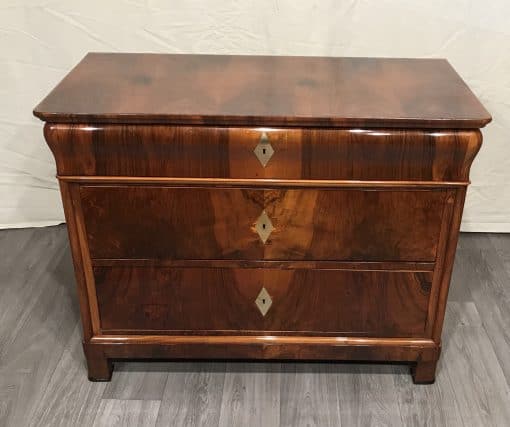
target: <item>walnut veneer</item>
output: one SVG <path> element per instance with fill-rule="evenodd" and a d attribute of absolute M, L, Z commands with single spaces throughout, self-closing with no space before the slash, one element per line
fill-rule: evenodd
<path fill-rule="evenodd" d="M 227 358 L 410 361 L 415 382 L 433 382 L 441 345 L 441 333 L 470 166 L 483 141 L 479 130 L 491 117 L 445 60 L 129 54 L 89 54 L 33 112 L 46 122 L 44 135 L 55 157 L 75 266 L 89 375 L 93 380 L 109 380 L 113 360 L 121 358 Z"/>

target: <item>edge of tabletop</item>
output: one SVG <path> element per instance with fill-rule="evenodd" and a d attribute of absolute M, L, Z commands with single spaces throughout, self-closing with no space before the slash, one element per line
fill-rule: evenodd
<path fill-rule="evenodd" d="M 45 122 L 55 124 L 97 124 L 142 125 L 202 126 L 223 127 L 233 126 L 246 127 L 286 127 L 297 128 L 301 127 L 334 128 L 383 128 L 446 129 L 481 129 L 492 121 L 492 117 L 488 115 L 477 119 L 450 119 L 398 118 L 353 118 L 315 117 L 241 116 L 216 116 L 162 115 L 152 114 L 148 115 L 140 114 L 72 114 L 40 111 L 37 106 L 33 111 L 34 116 Z"/>

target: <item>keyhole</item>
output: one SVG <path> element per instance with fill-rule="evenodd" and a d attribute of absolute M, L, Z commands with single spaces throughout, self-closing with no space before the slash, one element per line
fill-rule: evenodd
<path fill-rule="evenodd" d="M 262 300 L 263 305 L 265 305 L 265 303 L 266 299 L 264 297 Z"/>
<path fill-rule="evenodd" d="M 265 229 L 266 229 L 266 224 L 264 224 L 266 223 L 262 224 L 262 228 Z"/>

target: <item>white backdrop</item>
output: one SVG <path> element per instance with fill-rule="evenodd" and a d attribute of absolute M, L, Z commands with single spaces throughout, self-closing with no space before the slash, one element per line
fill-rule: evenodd
<path fill-rule="evenodd" d="M 251 1 L 133 0 L 0 0 L 0 227 L 16 227 L 53 224 L 64 221 L 52 157 L 42 138 L 42 123 L 30 115 L 32 109 L 51 88 L 89 51 L 261 54 L 341 56 L 447 57 L 493 115 L 494 120 L 484 131 L 485 142 L 472 170 L 472 185 L 469 191 L 462 228 L 466 231 L 510 231 L 510 2 L 506 0 L 479 1 L 475 0 L 355 0 L 343 1 L 255 0 Z"/>

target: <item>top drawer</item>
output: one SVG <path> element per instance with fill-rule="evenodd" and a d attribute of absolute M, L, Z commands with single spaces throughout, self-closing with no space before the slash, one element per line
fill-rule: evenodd
<path fill-rule="evenodd" d="M 480 131 L 369 130 L 353 129 L 290 129 L 234 128 L 148 125 L 103 125 L 95 126 L 56 124 L 46 124 L 45 136 L 55 156 L 59 175 L 166 177 L 257 179 L 361 180 L 468 181 L 469 166 L 481 144 Z"/>

